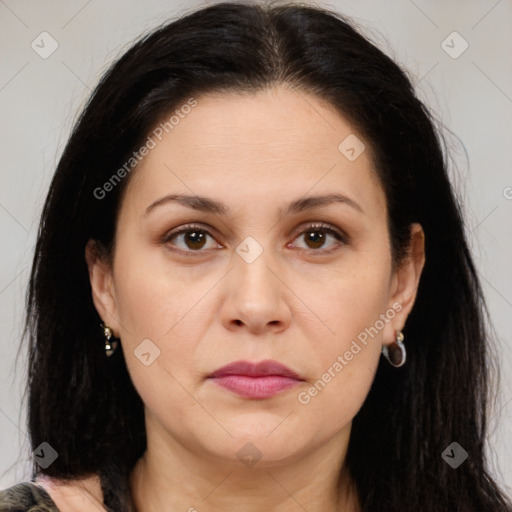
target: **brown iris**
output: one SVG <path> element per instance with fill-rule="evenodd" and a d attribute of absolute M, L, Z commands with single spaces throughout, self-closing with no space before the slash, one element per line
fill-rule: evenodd
<path fill-rule="evenodd" d="M 311 247 L 313 248 L 318 248 L 320 247 L 324 244 L 325 240 L 325 233 L 319 230 L 315 229 L 316 230 L 311 230 L 305 233 L 307 243 L 311 243 L 315 244 Z"/>
<path fill-rule="evenodd" d="M 189 248 L 194 249 L 200 249 L 204 246 L 206 239 L 205 233 L 201 231 L 197 230 L 190 230 L 185 233 L 185 242 Z"/>

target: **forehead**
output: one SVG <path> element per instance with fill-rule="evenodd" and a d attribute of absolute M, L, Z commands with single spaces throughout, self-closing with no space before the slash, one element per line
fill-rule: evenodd
<path fill-rule="evenodd" d="M 149 135 L 155 143 L 133 173 L 125 198 L 139 210 L 166 193 L 183 193 L 226 198 L 225 202 L 242 207 L 257 204 L 268 206 L 278 198 L 293 199 L 311 193 L 339 192 L 351 196 L 379 216 L 385 206 L 385 199 L 373 167 L 369 145 L 347 120 L 325 102 L 310 94 L 280 87 L 253 93 L 215 93 L 196 97 L 197 106 L 173 118 L 173 124 L 163 125 L 179 108 L 166 115 Z M 354 159 L 347 158 L 345 140 L 359 152 L 364 145 L 364 150 Z"/>

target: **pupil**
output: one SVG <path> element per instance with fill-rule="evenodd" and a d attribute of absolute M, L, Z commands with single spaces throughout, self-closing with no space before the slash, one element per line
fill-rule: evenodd
<path fill-rule="evenodd" d="M 203 244 L 204 246 L 204 234 L 200 232 L 196 231 L 190 231 L 188 235 L 188 240 L 194 248 L 202 247 Z"/>
<path fill-rule="evenodd" d="M 317 230 L 318 231 L 313 231 L 309 232 L 308 236 L 308 240 L 314 244 L 317 244 L 314 246 L 321 246 L 323 243 L 325 234 L 321 232 Z"/>

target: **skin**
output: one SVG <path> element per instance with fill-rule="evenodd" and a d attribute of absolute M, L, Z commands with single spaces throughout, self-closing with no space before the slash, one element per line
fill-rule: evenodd
<path fill-rule="evenodd" d="M 242 94 L 218 93 L 197 97 L 198 105 L 153 148 L 132 174 L 121 205 L 112 265 L 99 257 L 92 240 L 85 249 L 94 303 L 103 320 L 119 337 L 132 381 L 144 402 L 148 448 L 131 473 L 132 495 L 139 512 L 177 510 L 261 512 L 360 510 L 355 488 L 343 466 L 353 419 L 366 398 L 375 375 L 383 344 L 392 344 L 413 306 L 424 261 L 424 235 L 420 225 L 413 225 L 409 257 L 393 272 L 384 193 L 374 172 L 368 142 L 328 104 L 311 95 L 280 86 L 263 92 Z M 305 378 L 298 386 L 262 400 L 244 398 L 216 385 L 206 377 L 219 367 L 239 359 L 254 361 L 276 359 Z M 309 390 L 358 337 L 396 304 L 401 307 L 368 342 L 307 404 L 299 403 L 298 394 Z M 170 201 L 144 214 L 148 205 L 170 193 L 204 196 L 226 203 L 228 215 L 201 212 Z M 279 208 L 296 199 L 336 192 L 349 197 L 359 205 L 363 212 L 345 203 L 336 203 L 280 217 Z M 326 232 L 323 243 L 308 240 L 309 224 L 320 222 L 350 236 L 345 244 Z M 352 162 L 339 151 L 338 146 L 351 133 L 366 143 L 366 150 Z M 249 264 L 235 250 L 248 235 L 255 239 L 264 252 Z M 162 237 L 191 222 L 208 232 L 203 243 L 184 233 L 163 243 Z M 161 354 L 146 367 L 133 352 L 147 338 L 159 348 Z M 252 468 L 241 462 L 236 453 L 250 442 L 262 456 Z"/>
<path fill-rule="evenodd" d="M 60 511 L 65 512 L 89 512 L 92 510 L 103 510 L 103 498 L 100 481 L 98 475 L 93 475 L 85 478 L 70 480 L 62 480 L 44 475 L 40 474 L 35 478 L 35 483 L 44 489 L 50 496 Z"/>

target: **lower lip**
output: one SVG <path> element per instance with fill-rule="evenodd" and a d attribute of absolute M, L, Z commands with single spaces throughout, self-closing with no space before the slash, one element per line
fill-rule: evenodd
<path fill-rule="evenodd" d="M 215 377 L 211 379 L 217 384 L 225 388 L 242 396 L 252 398 L 266 398 L 271 397 L 282 391 L 293 387 L 300 383 L 300 381 L 292 378 L 274 375 L 270 376 L 252 377 L 240 375 L 228 375 L 220 377 Z"/>

